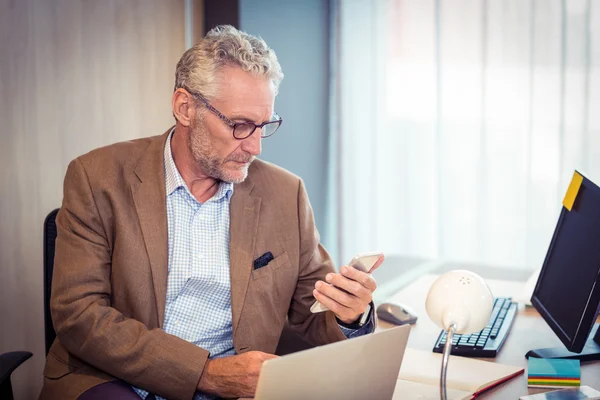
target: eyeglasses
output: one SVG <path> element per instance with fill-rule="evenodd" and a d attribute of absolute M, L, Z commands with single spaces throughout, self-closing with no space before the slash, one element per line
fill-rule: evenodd
<path fill-rule="evenodd" d="M 201 94 L 191 90 L 185 89 L 191 94 L 203 102 L 207 109 L 214 113 L 218 117 L 227 125 L 232 128 L 232 132 L 235 139 L 242 140 L 247 138 L 253 134 L 258 127 L 260 131 L 261 138 L 271 137 L 278 129 L 281 125 L 283 121 L 277 113 L 272 114 L 274 119 L 258 125 L 252 122 L 234 122 L 225 116 L 215 108 L 209 104 L 208 100 Z"/>

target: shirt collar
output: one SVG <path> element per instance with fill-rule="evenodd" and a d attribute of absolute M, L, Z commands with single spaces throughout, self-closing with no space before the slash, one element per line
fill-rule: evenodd
<path fill-rule="evenodd" d="M 179 188 L 183 187 L 188 193 L 193 198 L 185 182 L 181 176 L 173 159 L 171 147 L 171 140 L 175 130 L 173 127 L 167 138 L 164 151 L 164 159 L 166 183 L 166 195 L 169 196 Z M 221 181 L 217 191 L 211 200 L 218 200 L 224 197 L 228 200 L 230 200 L 234 187 L 233 183 Z"/>

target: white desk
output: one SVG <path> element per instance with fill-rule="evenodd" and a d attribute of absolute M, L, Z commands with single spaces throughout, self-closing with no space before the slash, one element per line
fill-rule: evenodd
<path fill-rule="evenodd" d="M 536 348 L 562 346 L 562 344 L 535 309 L 520 306 L 513 325 L 507 339 L 496 358 L 482 358 L 482 360 L 526 367 L 527 361 L 524 356 L 527 351 Z M 434 279 L 435 275 L 424 275 L 392 296 L 390 300 L 395 300 L 413 308 L 420 318 L 412 328 L 408 344 L 412 348 L 431 351 L 434 344 L 440 332 L 439 328 L 428 318 L 425 308 L 425 299 L 430 286 Z M 525 369 L 525 373 L 481 395 L 479 399 L 517 399 L 521 395 L 543 392 L 543 389 L 527 389 L 527 373 Z M 514 295 L 522 290 L 525 285 L 525 281 L 513 281 L 497 280 L 503 276 L 502 270 L 494 269 L 484 269 L 478 270 L 470 268 L 488 281 L 494 296 Z M 600 362 L 582 364 L 581 372 L 581 384 L 600 390 Z M 379 329 L 384 329 L 394 326 L 383 321 L 378 321 Z M 505 275 L 510 276 L 512 271 L 507 271 Z M 496 279 L 489 279 L 490 275 Z"/>

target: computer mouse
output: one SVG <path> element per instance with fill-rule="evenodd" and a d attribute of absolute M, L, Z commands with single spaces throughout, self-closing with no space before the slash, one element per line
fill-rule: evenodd
<path fill-rule="evenodd" d="M 387 302 L 379 305 L 376 310 L 377 317 L 382 320 L 389 322 L 396 325 L 413 324 L 417 321 L 417 315 L 409 308 L 403 305 L 396 303 Z"/>

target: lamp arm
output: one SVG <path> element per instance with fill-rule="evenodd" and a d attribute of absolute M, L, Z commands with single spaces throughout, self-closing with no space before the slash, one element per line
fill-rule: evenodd
<path fill-rule="evenodd" d="M 453 337 L 456 330 L 456 324 L 452 323 L 449 327 L 447 331 L 446 338 L 446 342 L 444 348 L 443 354 L 441 371 L 440 380 L 440 396 L 441 400 L 447 400 L 446 380 L 448 363 L 452 345 Z"/>

